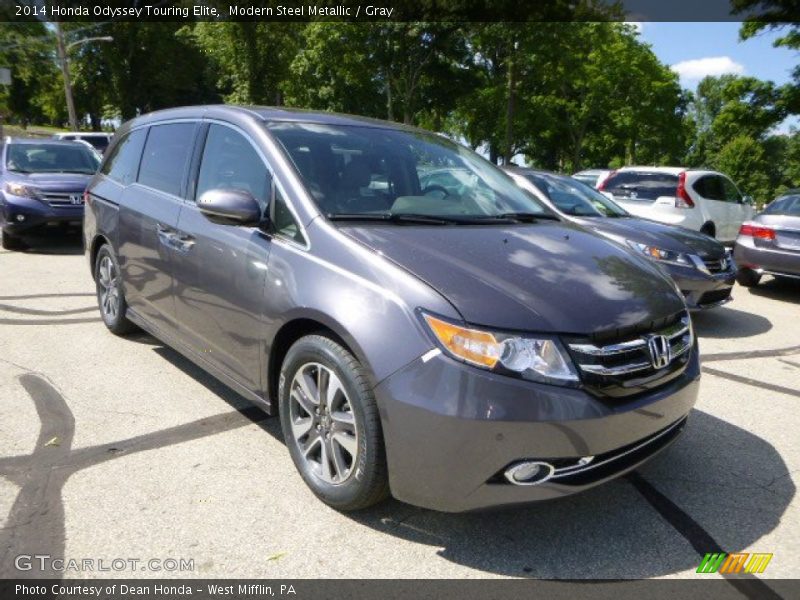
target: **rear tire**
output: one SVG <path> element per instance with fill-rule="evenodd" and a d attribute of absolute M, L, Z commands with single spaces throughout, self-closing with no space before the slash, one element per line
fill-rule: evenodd
<path fill-rule="evenodd" d="M 709 236 L 710 237 L 715 238 L 715 226 L 711 223 L 706 223 L 701 227 L 700 232 Z"/>
<path fill-rule="evenodd" d="M 761 279 L 761 275 L 751 269 L 742 267 L 738 270 L 736 275 L 736 279 L 739 284 L 744 287 L 754 287 L 758 285 Z"/>
<path fill-rule="evenodd" d="M 318 498 L 333 508 L 342 511 L 354 511 L 374 505 L 387 497 L 389 492 L 386 459 L 378 408 L 364 367 L 350 352 L 336 341 L 324 335 L 308 335 L 295 342 L 289 350 L 281 367 L 278 394 L 281 426 L 290 455 L 304 481 Z"/>
<path fill-rule="evenodd" d="M 123 293 L 121 273 L 116 257 L 110 246 L 106 244 L 98 250 L 95 260 L 95 277 L 98 303 L 100 310 L 101 316 L 106 326 L 112 333 L 123 336 L 138 329 L 126 316 L 127 304 Z"/>

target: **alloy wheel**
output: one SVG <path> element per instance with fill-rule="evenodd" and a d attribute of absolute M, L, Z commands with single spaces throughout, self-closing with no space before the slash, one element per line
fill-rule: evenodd
<path fill-rule="evenodd" d="M 108 319 L 112 321 L 117 318 L 119 311 L 120 298 L 119 293 L 119 279 L 116 268 L 111 258 L 107 255 L 102 257 L 98 269 L 98 282 L 100 289 L 100 305 L 104 316 Z"/>
<path fill-rule="evenodd" d="M 318 363 L 306 363 L 298 369 L 291 383 L 289 400 L 291 433 L 303 459 L 317 477 L 329 484 L 341 484 L 351 476 L 354 470 L 359 445 L 358 431 L 350 400 L 339 377 L 330 369 Z"/>

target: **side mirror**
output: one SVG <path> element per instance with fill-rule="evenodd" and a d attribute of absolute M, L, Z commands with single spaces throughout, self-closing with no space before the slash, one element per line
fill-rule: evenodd
<path fill-rule="evenodd" d="M 255 198 L 247 191 L 239 189 L 212 189 L 203 193 L 198 200 L 198 208 L 203 215 L 213 222 L 220 224 L 256 226 L 262 223 L 262 213 L 261 208 Z"/>
<path fill-rule="evenodd" d="M 746 205 L 754 205 L 754 199 L 753 197 L 749 195 L 745 195 L 742 199 L 742 203 Z"/>

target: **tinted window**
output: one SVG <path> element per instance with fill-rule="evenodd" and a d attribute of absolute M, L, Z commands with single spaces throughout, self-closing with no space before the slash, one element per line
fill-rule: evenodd
<path fill-rule="evenodd" d="M 125 185 L 135 182 L 146 132 L 146 129 L 139 129 L 131 132 L 118 143 L 103 164 L 101 172 L 111 178 Z"/>
<path fill-rule="evenodd" d="M 723 189 L 724 199 L 728 202 L 737 203 L 741 203 L 742 197 L 735 185 L 728 179 L 724 177 L 720 177 L 721 182 Z"/>
<path fill-rule="evenodd" d="M 108 147 L 109 143 L 109 138 L 105 136 L 85 136 L 81 137 L 95 148 L 101 151 L 103 151 Z"/>
<path fill-rule="evenodd" d="M 6 168 L 12 171 L 27 173 L 76 173 L 93 174 L 99 166 L 99 160 L 93 151 L 82 144 L 62 143 L 10 143 L 8 147 L 6 159 Z"/>
<path fill-rule="evenodd" d="M 196 198 L 211 189 L 238 189 L 250 192 L 259 203 L 263 212 L 269 203 L 271 176 L 264 162 L 248 139 L 229 127 L 212 124 L 209 129 L 205 144 L 197 185 Z"/>
<path fill-rule="evenodd" d="M 500 170 L 474 153 L 439 136 L 385 128 L 295 123 L 272 123 L 267 126 L 292 159 L 305 185 L 323 213 L 342 218 L 363 215 L 381 216 L 418 215 L 459 218 L 488 219 L 507 212 L 524 212 L 550 216 L 549 212 L 534 197 L 520 189 Z"/>
<path fill-rule="evenodd" d="M 541 192 L 545 194 L 556 207 L 564 213 L 572 216 L 595 217 L 617 217 L 626 216 L 627 212 L 605 196 L 573 177 L 564 177 L 549 175 L 523 174 L 525 178 L 531 181 Z"/>
<path fill-rule="evenodd" d="M 662 196 L 674 197 L 677 191 L 678 177 L 670 173 L 620 171 L 606 179 L 602 189 L 618 197 L 630 200 L 653 201 Z"/>
<path fill-rule="evenodd" d="M 196 125 L 191 122 L 151 126 L 147 137 L 138 178 L 139 183 L 173 195 L 180 195 L 182 183 L 188 159 L 191 153 Z"/>
<path fill-rule="evenodd" d="M 723 201 L 725 200 L 725 193 L 722 182 L 722 178 L 714 175 L 708 175 L 700 178 L 693 185 L 694 190 L 703 197 L 709 199 Z"/>
<path fill-rule="evenodd" d="M 302 234 L 299 226 L 279 189 L 275 186 L 275 192 L 271 218 L 275 232 L 295 241 L 301 244 L 305 244 L 305 239 Z"/>
<path fill-rule="evenodd" d="M 800 195 L 791 195 L 793 196 L 784 197 L 774 201 L 762 212 L 765 214 L 800 216 Z"/>

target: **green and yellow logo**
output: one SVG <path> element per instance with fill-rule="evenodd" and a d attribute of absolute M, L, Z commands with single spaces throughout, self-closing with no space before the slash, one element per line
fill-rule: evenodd
<path fill-rule="evenodd" d="M 696 572 L 699 573 L 718 573 L 722 574 L 745 573 L 763 573 L 774 555 L 771 553 L 706 553 Z"/>

